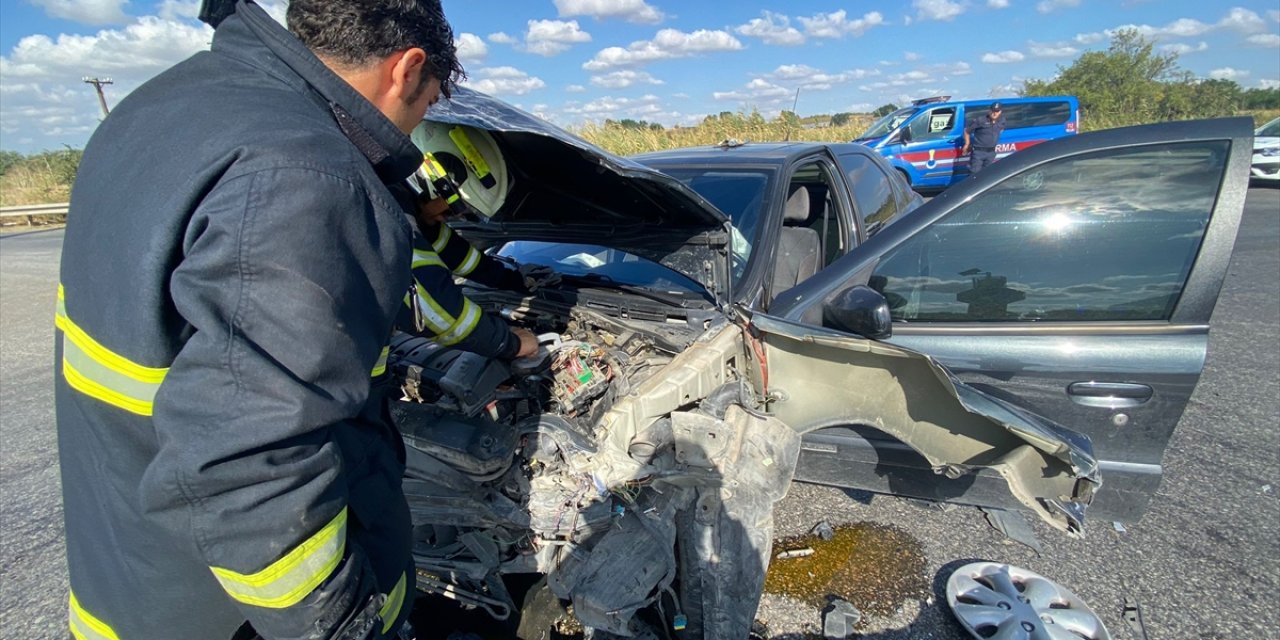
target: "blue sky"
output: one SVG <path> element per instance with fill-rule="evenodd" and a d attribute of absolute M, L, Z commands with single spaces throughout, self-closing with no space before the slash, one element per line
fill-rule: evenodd
<path fill-rule="evenodd" d="M 1280 87 L 1280 7 L 1275 0 L 1212 2 L 1181 0 L 944 0 L 837 2 L 802 0 L 787 2 L 678 2 L 666 0 L 443 0 L 472 84 L 564 126 L 628 117 L 670 124 L 693 124 L 709 113 L 757 108 L 768 116 L 790 108 L 799 88 L 799 114 L 869 111 L 882 104 L 941 94 L 964 98 L 1012 94 L 1027 78 L 1048 78 L 1085 50 L 1106 48 L 1109 31 L 1135 25 L 1163 49 L 1180 53 L 1179 64 L 1201 78 L 1231 78 L 1245 87 Z M 6 0 L 0 6 L 0 148 L 25 152 L 83 146 L 101 117 L 92 87 L 81 81 L 86 76 L 111 77 L 106 90 L 109 106 L 161 70 L 208 46 L 210 31 L 196 20 L 197 0 Z M 263 1 L 273 15 L 283 17 L 284 0 Z"/>

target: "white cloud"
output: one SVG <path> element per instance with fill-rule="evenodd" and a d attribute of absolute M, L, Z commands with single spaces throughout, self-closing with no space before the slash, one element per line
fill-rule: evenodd
<path fill-rule="evenodd" d="M 1265 34 L 1256 34 L 1248 37 L 1247 41 L 1251 44 L 1264 47 L 1273 48 L 1280 47 L 1280 34 L 1270 33 Z"/>
<path fill-rule="evenodd" d="M 913 52 L 906 51 L 903 56 L 906 61 L 917 61 L 922 58 L 921 54 Z"/>
<path fill-rule="evenodd" d="M 1269 10 L 1267 13 L 1268 17 L 1274 22 L 1280 23 L 1280 10 Z"/>
<path fill-rule="evenodd" d="M 862 102 L 864 103 L 856 103 L 849 106 L 846 110 L 853 113 L 865 113 L 873 111 L 875 107 L 872 103 Z"/>
<path fill-rule="evenodd" d="M 601 87 L 612 89 L 624 88 L 639 84 L 661 85 L 665 83 L 646 72 L 631 70 L 620 70 L 604 74 L 593 76 L 590 84 Z"/>
<path fill-rule="evenodd" d="M 609 47 L 600 51 L 589 61 L 583 65 L 584 69 L 591 71 L 600 71 L 612 68 L 643 65 L 654 61 L 687 57 L 710 52 L 739 50 L 743 48 L 741 42 L 723 30 L 700 30 L 688 33 L 673 29 L 661 29 L 653 39 L 633 42 L 627 48 L 617 47 Z"/>
<path fill-rule="evenodd" d="M 475 34 L 463 32 L 455 39 L 455 43 L 458 58 L 463 62 L 478 62 L 483 60 L 486 56 L 488 52 L 488 48 L 481 38 Z"/>
<path fill-rule="evenodd" d="M 856 37 L 861 35 L 871 28 L 884 24 L 883 14 L 874 11 L 866 13 L 860 18 L 849 21 L 846 10 L 839 10 L 834 12 L 825 14 L 816 14 L 810 17 L 798 17 L 798 21 L 804 26 L 806 34 L 813 37 L 826 38 L 839 38 L 849 35 Z"/>
<path fill-rule="evenodd" d="M 1217 26 L 1221 28 L 1225 28 L 1247 33 L 1262 31 L 1267 29 L 1266 22 L 1256 13 L 1250 10 L 1237 7 L 1231 9 L 1225 17 L 1219 21 Z"/>
<path fill-rule="evenodd" d="M 796 46 L 805 43 L 805 36 L 798 30 L 790 25 L 790 20 L 788 16 L 768 11 L 764 11 L 761 18 L 755 18 L 746 23 L 735 28 L 735 32 L 741 35 L 759 38 L 766 44 L 784 46 Z"/>
<path fill-rule="evenodd" d="M 493 95 L 524 95 L 532 91 L 545 87 L 545 82 L 541 79 L 516 68 L 508 66 L 483 68 L 475 73 L 473 77 L 465 82 L 468 86 L 479 91 Z"/>
<path fill-rule="evenodd" d="M 574 84 L 566 86 L 565 91 L 569 93 L 582 93 L 586 91 L 586 87 L 582 85 Z"/>
<path fill-rule="evenodd" d="M 1073 56 L 1079 53 L 1079 49 L 1064 43 L 1038 43 L 1033 41 L 1028 43 L 1031 55 L 1038 57 L 1052 58 Z"/>
<path fill-rule="evenodd" d="M 0 132 L 4 133 L 5 145 L 22 144 L 50 148 L 65 144 L 81 147 L 101 117 L 92 87 L 81 83 L 84 76 L 110 77 L 114 83 L 103 88 L 109 106 L 113 106 L 138 86 L 158 73 L 208 46 L 213 31 L 206 26 L 145 15 L 122 29 L 103 30 L 91 35 L 33 35 L 22 38 L 6 55 L 0 57 Z M 17 134 L 29 134 L 27 144 L 16 138 Z"/>
<path fill-rule="evenodd" d="M 531 53 L 544 56 L 553 56 L 568 50 L 572 44 L 590 42 L 592 38 L 589 33 L 581 30 L 577 21 L 539 20 L 529 20 L 525 40 L 524 49 Z"/>
<path fill-rule="evenodd" d="M 879 70 L 854 69 L 833 73 L 828 73 L 807 65 L 798 64 L 794 65 L 782 65 L 760 78 L 771 82 L 785 84 L 791 87 L 797 87 L 819 91 L 831 89 L 835 85 L 847 83 L 856 80 L 879 75 Z"/>
<path fill-rule="evenodd" d="M 964 4 L 950 0 L 913 0 L 912 5 L 917 11 L 918 18 L 922 20 L 928 20 L 949 21 L 965 12 L 968 3 Z"/>
<path fill-rule="evenodd" d="M 1210 71 L 1209 77 L 1213 79 L 1224 80 L 1236 80 L 1241 79 L 1250 75 L 1249 71 L 1236 69 L 1229 67 L 1224 67 Z"/>
<path fill-rule="evenodd" d="M 1207 51 L 1209 47 L 1207 42 L 1202 41 L 1197 45 L 1193 46 L 1188 44 L 1182 43 L 1165 44 L 1160 47 L 1161 51 L 1168 53 L 1172 53 L 1180 56 L 1192 53 Z"/>
<path fill-rule="evenodd" d="M 163 0 L 157 8 L 157 14 L 161 19 L 170 20 L 188 19 L 193 20 L 197 19 L 201 3 L 200 0 Z"/>
<path fill-rule="evenodd" d="M 655 24 L 662 21 L 665 17 L 663 13 L 647 3 L 643 0 L 553 0 L 560 17 L 591 16 L 597 19 L 614 18 L 620 18 L 629 22 L 645 24 Z"/>
<path fill-rule="evenodd" d="M 27 0 L 32 4 L 43 9 L 46 14 L 52 17 L 89 25 L 121 24 L 129 22 L 130 18 L 123 12 L 123 7 L 129 0 Z"/>
<path fill-rule="evenodd" d="M 1020 52 L 1012 50 L 1007 50 L 1002 52 L 992 53 L 985 53 L 981 59 L 983 63 L 998 64 L 1020 62 L 1026 57 Z"/>
<path fill-rule="evenodd" d="M 1255 12 L 1240 8 L 1233 8 L 1217 22 L 1212 24 L 1189 18 L 1180 18 L 1160 27 L 1143 24 L 1128 24 L 1105 30 L 1102 34 L 1088 34 L 1099 36 L 1111 36 L 1119 31 L 1128 29 L 1135 30 L 1146 38 L 1161 38 L 1165 37 L 1180 38 L 1200 36 L 1211 31 L 1228 30 L 1244 34 L 1255 34 L 1267 30 L 1266 22 Z"/>
<path fill-rule="evenodd" d="M 726 92 L 713 92 L 713 99 L 720 101 L 734 101 L 777 102 L 793 95 L 794 91 L 769 82 L 761 78 L 755 78 L 746 84 L 742 90 L 738 90 Z"/>
<path fill-rule="evenodd" d="M 496 32 L 488 35 L 487 38 L 490 42 L 497 44 L 512 45 L 518 43 L 518 39 L 504 32 Z"/>
<path fill-rule="evenodd" d="M 1275 89 L 1280 88 L 1280 80 L 1272 79 L 1260 79 L 1259 84 L 1259 88 L 1266 89 Z"/>
<path fill-rule="evenodd" d="M 644 118 L 652 119 L 657 116 L 668 115 L 663 111 L 660 98 L 655 95 L 647 94 L 638 98 L 622 98 L 607 96 L 583 104 L 573 103 L 566 103 L 562 110 L 567 114 L 595 119 L 618 119 L 623 117 Z"/>
<path fill-rule="evenodd" d="M 1074 41 L 1079 44 L 1085 45 L 1097 43 L 1107 38 L 1107 34 L 1100 32 L 1093 32 L 1091 33 L 1084 33 L 1078 34 L 1074 37 Z"/>
<path fill-rule="evenodd" d="M 197 26 L 146 16 L 121 30 L 105 30 L 93 35 L 59 35 L 56 41 L 42 34 L 23 37 L 7 56 L 0 58 L 5 79 L 73 77 L 78 82 L 82 75 L 109 74 L 126 83 L 139 84 L 156 73 L 207 47 L 213 31 L 204 25 Z"/>
<path fill-rule="evenodd" d="M 987 7 L 995 9 L 1003 9 L 1009 7 L 1009 0 L 987 0 Z"/>
<path fill-rule="evenodd" d="M 1044 14 L 1050 13 L 1061 9 L 1078 7 L 1080 4 L 1080 0 L 1043 0 L 1037 4 L 1037 11 Z"/>

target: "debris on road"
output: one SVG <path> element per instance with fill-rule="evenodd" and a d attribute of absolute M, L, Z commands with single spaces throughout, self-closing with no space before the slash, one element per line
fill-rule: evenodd
<path fill-rule="evenodd" d="M 1043 549 L 1034 531 L 1024 517 L 1016 512 L 1000 509 L 980 507 L 981 511 L 985 514 L 986 521 L 995 529 L 1005 535 L 1008 539 L 1023 545 L 1033 550 L 1038 556 L 1042 553 Z"/>
<path fill-rule="evenodd" d="M 855 627 L 861 619 L 861 612 L 849 601 L 836 597 L 832 597 L 830 602 L 823 612 L 823 635 L 826 640 L 843 640 L 851 635 Z"/>
<path fill-rule="evenodd" d="M 1133 632 L 1139 640 L 1149 640 L 1142 617 L 1141 606 L 1137 600 L 1125 596 L 1122 613 L 1122 618 Z"/>
<path fill-rule="evenodd" d="M 825 520 L 821 520 L 810 530 L 810 534 L 815 536 L 824 541 L 829 541 L 833 539 L 835 534 L 834 528 L 830 523 Z"/>
<path fill-rule="evenodd" d="M 775 557 L 780 560 L 804 557 L 810 556 L 814 553 L 814 549 L 810 548 L 801 548 L 799 549 L 789 550 L 778 553 Z"/>

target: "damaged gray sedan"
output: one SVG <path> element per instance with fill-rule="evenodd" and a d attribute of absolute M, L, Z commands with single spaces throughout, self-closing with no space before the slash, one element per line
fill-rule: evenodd
<path fill-rule="evenodd" d="M 592 637 L 741 639 L 748 636 L 769 564 L 773 507 L 796 479 L 1032 512 L 1067 535 L 1082 535 L 1086 510 L 1102 494 L 1109 464 L 1129 474 L 1151 471 L 1102 457 L 1098 436 L 1112 452 L 1127 433 L 1161 433 L 1155 465 L 1191 388 L 1157 352 L 1122 367 L 1090 350 L 1159 349 L 1163 338 L 1180 338 L 1180 363 L 1196 359 L 1196 338 L 1205 335 L 1241 211 L 1249 159 L 1248 119 L 1171 124 L 1086 135 L 1033 147 L 919 209 L 883 162 L 850 145 L 745 145 L 620 159 L 490 97 L 460 89 L 452 101 L 434 106 L 427 119 L 485 142 L 509 183 L 493 215 L 473 215 L 452 227 L 496 257 L 552 266 L 562 278 L 530 295 L 470 288 L 470 299 L 541 336 L 539 354 L 510 363 L 452 350 L 421 338 L 398 336 L 388 363 L 404 393 L 391 410 L 409 451 L 404 485 L 413 516 L 419 588 L 513 621 L 521 613 L 503 576 L 542 573 L 541 600 L 563 603 Z M 897 487 L 851 461 L 842 473 L 840 459 L 864 451 L 893 451 L 893 473 L 928 475 Z M 1039 249 L 1040 271 L 995 270 L 1014 230 Z M 1139 251 L 1121 242 L 1139 227 L 1169 255 L 1137 266 L 1111 256 Z M 1056 341 L 1050 349 L 1073 362 L 1033 357 L 1010 375 L 989 375 L 989 359 L 1004 366 L 1037 348 L 1037 339 Z M 476 162 L 444 162 L 465 198 L 479 190 Z M 1156 488 L 1148 473 L 1146 484 L 1122 482 L 1117 503 Z M 1139 424 L 1120 435 L 1096 430 L 1121 415 Z M 1097 415 L 1054 411 L 1056 394 Z M 991 349 L 991 330 L 1023 351 Z M 971 352 L 943 337 L 973 335 Z M 1140 410 L 1161 404 L 1163 425 Z M 1041 384 L 1047 373 L 1068 376 L 1065 384 Z M 546 630 L 524 625 L 522 635 L 540 638 Z M 903 332 L 926 339 L 899 347 Z"/>

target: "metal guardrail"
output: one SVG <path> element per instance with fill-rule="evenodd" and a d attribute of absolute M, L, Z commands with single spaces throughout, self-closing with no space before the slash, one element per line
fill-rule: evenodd
<path fill-rule="evenodd" d="M 68 211 L 69 203 L 58 203 L 56 204 L 28 205 L 5 207 L 0 207 L 0 224 L 7 225 L 16 222 L 10 219 L 22 218 L 28 226 L 35 225 L 37 217 L 42 218 L 60 216 L 64 218 Z"/>

